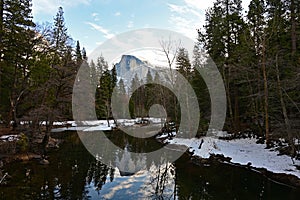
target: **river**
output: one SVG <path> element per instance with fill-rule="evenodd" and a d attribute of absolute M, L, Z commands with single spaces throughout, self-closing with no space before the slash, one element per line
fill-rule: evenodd
<path fill-rule="evenodd" d="M 242 168 L 225 164 L 212 163 L 201 166 L 197 166 L 190 161 L 189 155 L 185 154 L 173 163 L 168 162 L 161 164 L 153 163 L 143 168 L 134 174 L 125 174 L 119 171 L 118 168 L 108 166 L 90 155 L 75 132 L 70 131 L 52 136 L 66 140 L 59 149 L 49 152 L 50 165 L 42 165 L 36 160 L 25 162 L 17 162 L 9 164 L 4 170 L 8 172 L 11 177 L 5 185 L 0 186 L 0 199 L 95 199 L 223 199 L 297 199 L 300 195 L 300 190 L 274 182 L 256 172 Z M 106 134 L 113 142 L 123 148 L 138 148 L 143 151 L 147 152 L 154 147 L 158 148 L 162 145 L 153 139 L 145 139 L 137 141 L 133 141 L 120 131 L 106 132 Z"/>

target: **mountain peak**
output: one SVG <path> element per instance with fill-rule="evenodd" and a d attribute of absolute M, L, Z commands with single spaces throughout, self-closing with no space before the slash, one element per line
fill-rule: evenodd
<path fill-rule="evenodd" d="M 118 75 L 120 75 L 122 73 L 126 73 L 134 69 L 135 68 L 145 65 L 146 65 L 145 63 L 136 57 L 132 55 L 122 55 L 122 57 L 119 63 L 116 64 L 116 70 Z"/>

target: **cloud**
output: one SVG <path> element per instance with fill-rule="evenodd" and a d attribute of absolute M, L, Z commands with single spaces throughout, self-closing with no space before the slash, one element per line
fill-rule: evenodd
<path fill-rule="evenodd" d="M 208 0 L 204 1 L 204 0 L 200 2 L 200 0 L 181 0 L 181 4 L 173 4 L 171 3 L 167 4 L 169 9 L 171 12 L 171 14 L 169 19 L 170 25 L 171 23 L 175 30 L 193 39 L 197 38 L 197 33 L 196 29 L 202 28 L 205 22 L 205 13 L 208 8 L 213 6 L 215 0 Z M 243 0 L 242 3 L 242 7 L 247 10 L 250 2 L 250 0 Z"/>
<path fill-rule="evenodd" d="M 134 26 L 134 22 L 133 21 L 129 21 L 127 27 L 128 28 L 132 28 Z"/>
<path fill-rule="evenodd" d="M 94 21 L 100 21 L 99 14 L 100 13 L 92 13 L 91 16 L 93 17 Z"/>
<path fill-rule="evenodd" d="M 98 31 L 103 34 L 104 37 L 108 39 L 113 37 L 115 35 L 111 33 L 110 32 L 110 31 L 101 26 L 91 22 L 86 22 L 86 24 L 90 25 L 92 28 Z"/>
<path fill-rule="evenodd" d="M 169 9 L 172 13 L 169 19 L 169 23 L 173 25 L 175 30 L 191 38 L 192 39 L 196 39 L 197 35 L 197 33 L 196 29 L 198 29 L 202 27 L 204 23 L 205 18 L 204 13 L 204 7 L 206 8 L 205 6 L 201 5 L 200 7 L 199 2 L 200 1 L 194 0 L 184 0 L 184 4 L 180 5 L 172 4 L 168 4 Z M 204 5 L 208 5 L 208 2 L 205 1 Z"/>
<path fill-rule="evenodd" d="M 113 15 L 116 16 L 120 16 L 122 14 L 119 12 L 117 12 Z"/>
<path fill-rule="evenodd" d="M 57 11 L 59 6 L 63 6 L 61 7 L 66 8 L 72 7 L 83 4 L 85 5 L 89 5 L 91 1 L 92 0 L 32 0 L 32 6 L 33 16 L 35 16 L 40 13 L 52 14 L 52 15 L 56 13 Z"/>
<path fill-rule="evenodd" d="M 213 6 L 213 2 L 215 1 L 209 0 L 199 2 L 199 0 L 184 0 L 185 4 L 189 7 L 194 8 L 199 10 L 203 10 L 203 11 L 212 6 Z"/>
<path fill-rule="evenodd" d="M 93 18 L 94 17 L 95 17 L 99 15 L 99 13 L 93 13 L 91 14 Z"/>

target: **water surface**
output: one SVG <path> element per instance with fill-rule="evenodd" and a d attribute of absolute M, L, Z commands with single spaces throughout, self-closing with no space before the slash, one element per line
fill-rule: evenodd
<path fill-rule="evenodd" d="M 50 165 L 41 165 L 35 160 L 21 163 L 17 162 L 9 165 L 4 169 L 12 176 L 6 185 L 0 186 L 0 199 L 117 199 L 297 199 L 300 195 L 299 189 L 292 188 L 281 184 L 276 183 L 257 173 L 245 169 L 224 164 L 213 164 L 201 166 L 197 166 L 191 163 L 189 157 L 185 154 L 174 163 L 165 162 L 148 164 L 135 174 L 128 174 L 124 173 L 117 168 L 106 165 L 89 154 L 83 145 L 75 132 L 66 132 L 61 136 L 57 136 L 65 139 L 66 142 L 57 150 L 49 152 Z M 118 130 L 114 132 L 107 132 L 107 136 L 122 148 L 126 148 L 130 151 L 135 150 L 146 152 L 161 147 L 161 144 L 152 139 L 135 139 L 127 136 Z M 112 155 L 118 155 L 118 152 L 112 152 Z M 25 175 L 30 169 L 30 176 Z"/>

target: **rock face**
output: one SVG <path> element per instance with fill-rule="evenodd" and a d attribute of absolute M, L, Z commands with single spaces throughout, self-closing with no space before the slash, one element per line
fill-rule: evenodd
<path fill-rule="evenodd" d="M 143 62 L 139 59 L 134 56 L 130 55 L 123 55 L 120 62 L 116 64 L 116 70 L 118 75 L 120 75 L 124 73 L 126 73 L 134 69 L 142 66 L 146 66 L 144 62 Z"/>
<path fill-rule="evenodd" d="M 164 69 L 160 67 L 153 66 L 147 61 L 143 61 L 136 57 L 131 55 L 123 55 L 120 61 L 120 62 L 115 65 L 116 67 L 117 77 L 122 78 L 125 82 L 129 84 L 136 74 L 139 79 L 142 79 L 145 83 L 148 70 L 151 74 L 154 79 L 154 77 L 156 72 L 160 72 Z"/>

